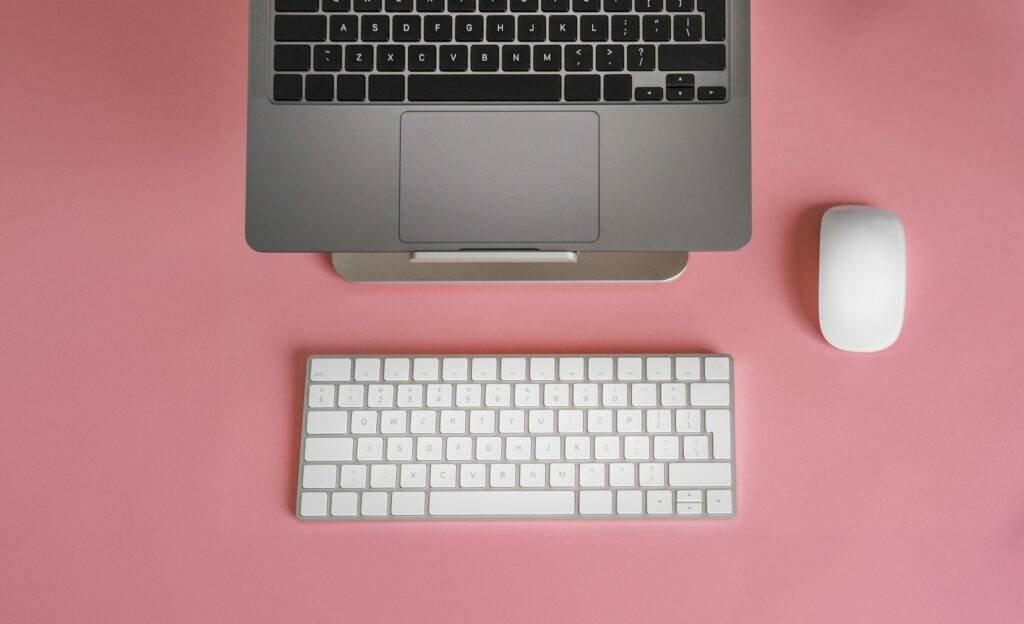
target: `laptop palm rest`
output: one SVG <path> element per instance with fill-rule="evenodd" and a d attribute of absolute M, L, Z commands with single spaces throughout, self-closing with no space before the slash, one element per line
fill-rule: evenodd
<path fill-rule="evenodd" d="M 535 243 L 579 243 L 596 241 L 599 231 L 599 116 L 593 112 L 408 112 L 401 117 L 400 214 L 400 239 L 407 243 L 451 243 L 470 248 L 474 243 L 503 243 L 518 247 L 529 247 Z"/>

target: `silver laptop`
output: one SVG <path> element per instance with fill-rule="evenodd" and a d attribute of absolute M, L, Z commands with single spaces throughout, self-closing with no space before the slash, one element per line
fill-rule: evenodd
<path fill-rule="evenodd" d="M 749 0 L 250 0 L 250 33 L 246 236 L 251 247 L 263 251 L 385 252 L 478 250 L 605 251 L 609 252 L 727 250 L 745 246 L 751 232 L 750 165 Z"/>

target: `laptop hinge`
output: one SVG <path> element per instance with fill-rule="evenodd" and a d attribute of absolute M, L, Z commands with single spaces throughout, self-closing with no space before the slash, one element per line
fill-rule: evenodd
<path fill-rule="evenodd" d="M 578 259 L 578 253 L 570 251 L 501 250 L 474 250 L 470 251 L 419 251 L 410 253 L 410 262 L 418 264 L 452 264 L 469 263 L 476 264 L 559 263 L 576 263 Z"/>

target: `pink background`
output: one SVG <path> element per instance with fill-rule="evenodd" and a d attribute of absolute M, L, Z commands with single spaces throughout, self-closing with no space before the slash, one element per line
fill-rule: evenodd
<path fill-rule="evenodd" d="M 1024 164 L 1024 6 L 1018 1 L 753 2 L 755 231 L 752 244 L 740 253 L 696 255 L 685 278 L 668 286 L 358 286 L 336 279 L 324 255 L 260 255 L 243 243 L 247 2 L 32 1 L 0 3 L 3 105 L 0 117 L 0 498 L 0 622 L 394 621 L 399 622 L 866 622 L 1012 622 L 1024 617 L 1024 295 L 1021 290 Z M 739 517 L 729 522 L 301 524 L 292 517 L 304 356 L 311 352 L 726 351 L 737 357 Z M 897 210 L 906 222 L 910 254 L 909 314 L 902 339 L 888 352 L 869 356 L 843 355 L 824 344 L 815 322 L 816 226 L 824 207 L 862 201 Z"/>

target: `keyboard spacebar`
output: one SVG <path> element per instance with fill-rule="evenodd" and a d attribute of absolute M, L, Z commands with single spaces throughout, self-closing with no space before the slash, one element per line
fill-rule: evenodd
<path fill-rule="evenodd" d="M 429 513 L 434 516 L 556 516 L 573 515 L 575 511 L 575 493 L 571 491 L 473 491 L 445 492 L 434 491 L 430 492 Z"/>
<path fill-rule="evenodd" d="M 409 80 L 408 97 L 410 101 L 559 101 L 561 97 L 561 77 L 557 75 L 410 75 Z"/>

